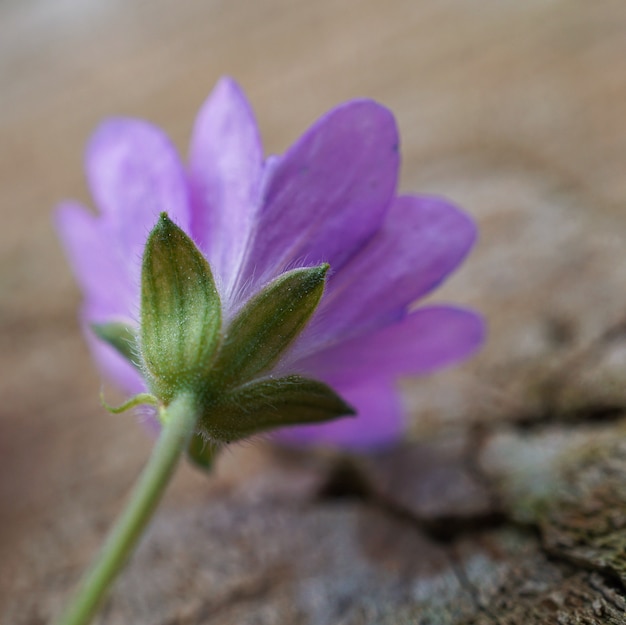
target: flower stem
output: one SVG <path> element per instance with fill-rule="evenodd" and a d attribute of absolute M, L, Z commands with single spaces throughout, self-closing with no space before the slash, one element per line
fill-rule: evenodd
<path fill-rule="evenodd" d="M 144 469 L 137 482 L 126 507 L 112 529 L 101 551 L 92 566 L 86 573 L 73 600 L 57 625 L 85 625 L 91 621 L 110 586 L 132 552 L 156 508 L 186 446 L 193 431 L 197 418 L 197 409 L 191 396 L 181 395 L 170 404 L 163 415 L 164 424 L 159 438 Z"/>

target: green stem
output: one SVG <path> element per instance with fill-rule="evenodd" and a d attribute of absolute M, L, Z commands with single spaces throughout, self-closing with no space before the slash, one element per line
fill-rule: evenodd
<path fill-rule="evenodd" d="M 111 531 L 97 559 L 86 573 L 74 599 L 57 625 L 85 625 L 90 622 L 113 581 L 134 549 L 161 498 L 193 431 L 197 418 L 197 410 L 191 397 L 183 395 L 173 401 L 167 409 L 161 434 L 124 510 Z"/>

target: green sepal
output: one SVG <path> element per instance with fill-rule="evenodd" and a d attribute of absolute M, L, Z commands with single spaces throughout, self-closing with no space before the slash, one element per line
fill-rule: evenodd
<path fill-rule="evenodd" d="M 111 414 L 120 414 L 139 405 L 145 405 L 160 406 L 158 399 L 154 396 L 148 393 L 140 393 L 132 397 L 119 406 L 114 407 L 108 404 L 104 399 L 103 393 L 101 393 L 100 398 L 102 406 Z"/>
<path fill-rule="evenodd" d="M 337 393 L 324 383 L 296 375 L 273 379 L 269 378 L 246 384 L 218 395 L 211 401 L 204 402 L 204 409 L 199 421 L 198 426 L 209 439 L 227 442 L 238 440 L 260 432 L 279 427 L 323 422 L 342 416 L 356 415 L 355 410 L 340 397 Z"/>
<path fill-rule="evenodd" d="M 216 457 L 219 452 L 219 448 L 215 442 L 206 440 L 201 434 L 195 433 L 190 440 L 187 449 L 187 456 L 197 467 L 205 471 L 210 471 L 213 467 L 214 462 Z"/>
<path fill-rule="evenodd" d="M 270 369 L 300 333 L 315 310 L 323 293 L 325 278 L 329 265 L 323 264 L 316 267 L 292 270 L 281 275 L 248 301 L 229 326 L 212 374 L 223 387 L 230 387 L 244 383 Z"/>
<path fill-rule="evenodd" d="M 148 384 L 156 395 L 165 400 L 171 399 L 177 391 L 195 386 L 208 372 L 220 340 L 221 312 L 220 300 L 209 265 L 190 238 L 163 213 L 148 237 L 143 258 L 141 286 L 141 323 L 140 336 L 141 352 Z"/>
<path fill-rule="evenodd" d="M 111 322 L 107 323 L 98 323 L 91 324 L 91 329 L 97 337 L 110 345 L 114 348 L 136 368 L 140 368 L 138 362 L 140 358 L 136 330 L 127 324 L 120 322 Z"/>

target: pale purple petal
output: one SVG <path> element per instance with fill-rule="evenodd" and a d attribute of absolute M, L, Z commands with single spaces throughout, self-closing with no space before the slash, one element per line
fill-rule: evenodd
<path fill-rule="evenodd" d="M 242 260 L 259 203 L 259 190 L 263 159 L 262 146 L 253 113 L 243 93 L 233 80 L 224 77 L 218 84 L 200 111 L 194 128 L 190 154 L 190 182 L 192 202 L 192 233 L 196 242 L 208 257 L 215 275 L 220 277 L 224 292 L 229 292 Z"/>
<path fill-rule="evenodd" d="M 77 281 L 82 289 L 91 312 L 97 318 L 105 319 L 111 315 L 127 315 L 133 313 L 132 309 L 137 298 L 136 289 L 123 263 L 121 263 L 106 225 L 101 218 L 96 218 L 85 209 L 76 203 L 67 202 L 59 207 L 55 216 L 55 223 Z"/>
<path fill-rule="evenodd" d="M 471 248 L 476 238 L 476 228 L 471 218 L 449 202 L 440 198 L 421 196 L 404 196 L 395 200 L 381 229 L 369 243 L 338 272 L 332 274 L 317 314 L 299 341 L 298 350 L 304 352 L 314 346 L 318 348 L 327 343 L 372 331 L 402 318 L 410 304 L 433 290 L 460 264 Z"/>
<path fill-rule="evenodd" d="M 126 392 L 136 393 L 146 389 L 141 374 L 113 348 L 96 337 L 90 329 L 91 323 L 119 321 L 133 325 L 132 313 L 137 299 L 136 289 L 130 280 L 124 266 L 113 252 L 114 247 L 109 243 L 111 239 L 107 231 L 107 224 L 100 218 L 96 218 L 78 204 L 68 202 L 59 207 L 55 216 L 56 226 L 77 280 L 85 295 L 85 303 L 81 312 L 83 330 L 93 357 L 104 377 Z"/>
<path fill-rule="evenodd" d="M 263 207 L 260 213 L 242 277 L 243 283 L 261 283 L 290 267 L 328 262 L 337 271 L 357 249 L 367 241 L 382 224 L 396 188 L 399 161 L 397 129 L 392 114 L 385 108 L 371 101 L 353 101 L 335 109 L 322 118 L 282 157 L 274 164 L 264 185 Z"/>
<path fill-rule="evenodd" d="M 109 244 L 115 246 L 133 281 L 139 285 L 140 264 L 144 246 L 148 234 L 156 222 L 160 213 L 164 211 L 184 230 L 189 231 L 189 210 L 186 177 L 176 150 L 167 137 L 157 128 L 144 121 L 128 119 L 113 119 L 101 125 L 92 138 L 87 150 L 86 161 L 87 175 L 93 196 L 112 235 Z"/>
<path fill-rule="evenodd" d="M 349 385 L 333 384 L 333 388 L 350 404 L 357 410 L 357 416 L 342 418 L 318 425 L 296 426 L 280 430 L 275 433 L 276 439 L 282 442 L 299 445 L 323 445 L 340 446 L 347 449 L 362 450 L 379 448 L 395 443 L 405 431 L 405 421 L 397 392 L 392 382 L 382 379 Z"/>
<path fill-rule="evenodd" d="M 345 383 L 383 376 L 389 379 L 402 375 L 426 374 L 463 360 L 475 352 L 483 343 L 485 331 L 483 319 L 472 311 L 448 306 L 432 306 L 419 309 L 398 322 L 368 335 L 355 338 L 314 354 L 294 365 L 297 369 L 321 380 Z"/>

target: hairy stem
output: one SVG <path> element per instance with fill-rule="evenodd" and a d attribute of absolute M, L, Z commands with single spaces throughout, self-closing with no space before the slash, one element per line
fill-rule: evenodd
<path fill-rule="evenodd" d="M 114 580 L 135 548 L 142 533 L 153 514 L 191 436 L 197 419 L 197 410 L 192 397 L 182 395 L 174 400 L 163 413 L 164 423 L 160 436 L 143 471 L 136 484 L 127 505 L 113 527 L 102 549 L 92 566 L 86 573 L 73 600 L 59 621 L 57 625 L 85 625 L 91 621 Z"/>

